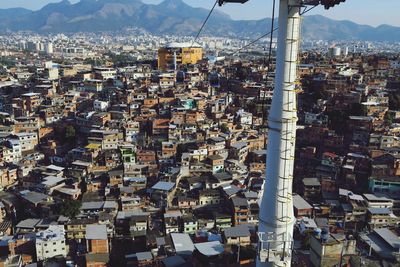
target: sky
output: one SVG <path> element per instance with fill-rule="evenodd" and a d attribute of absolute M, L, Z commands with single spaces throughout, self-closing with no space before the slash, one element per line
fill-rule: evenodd
<path fill-rule="evenodd" d="M 377 26 L 382 24 L 386 24 L 400 27 L 400 18 L 399 14 L 400 6 L 400 0 L 348 0 L 333 9 L 326 11 L 321 7 L 316 8 L 308 14 L 319 14 L 333 19 L 344 20 L 350 20 L 360 24 L 365 24 L 373 26 Z M 226 13 L 234 19 L 258 19 L 267 17 L 271 17 L 271 10 L 272 0 L 250 0 L 245 5 L 236 4 L 227 4 L 221 7 L 217 7 L 217 9 Z M 0 0 L 0 8 L 22 7 L 34 10 L 39 9 L 45 5 L 52 2 L 58 2 L 61 0 Z M 183 0 L 187 3 L 196 7 L 203 7 L 209 9 L 213 6 L 214 0 Z M 143 2 L 157 4 L 163 0 L 142 0 Z M 69 0 L 73 3 L 80 0 Z"/>

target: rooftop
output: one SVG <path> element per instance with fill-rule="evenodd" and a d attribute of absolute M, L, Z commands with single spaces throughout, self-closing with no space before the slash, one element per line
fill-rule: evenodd
<path fill-rule="evenodd" d="M 56 241 L 61 240 L 65 240 L 65 233 L 64 226 L 60 225 L 50 225 L 49 228 L 43 231 L 36 233 L 36 242 Z"/>
<path fill-rule="evenodd" d="M 198 243 L 194 245 L 197 250 L 203 255 L 209 257 L 218 255 L 224 252 L 224 248 L 220 242 L 218 241 L 210 241 L 212 242 L 208 242 Z"/>
<path fill-rule="evenodd" d="M 152 188 L 153 190 L 168 191 L 172 190 L 175 185 L 175 183 L 169 182 L 159 181 L 161 182 L 156 183 Z"/>
<path fill-rule="evenodd" d="M 380 229 L 375 229 L 374 232 L 378 235 L 388 244 L 393 248 L 396 249 L 400 249 L 400 240 L 399 236 L 398 236 L 388 229 L 386 228 L 378 228 Z"/>
<path fill-rule="evenodd" d="M 152 260 L 153 258 L 153 256 L 151 252 L 139 252 L 137 253 L 136 254 L 137 260 L 139 261 L 143 261 Z"/>
<path fill-rule="evenodd" d="M 386 202 L 390 202 L 394 201 L 390 199 L 383 196 L 377 196 L 373 194 L 363 194 L 364 198 L 368 201 L 377 202 L 382 202 L 380 201 Z"/>
<path fill-rule="evenodd" d="M 321 184 L 318 178 L 304 178 L 303 180 L 303 184 L 306 186 L 320 186 Z"/>
<path fill-rule="evenodd" d="M 188 48 L 192 47 L 195 48 L 199 48 L 203 47 L 201 45 L 197 43 L 193 43 L 193 44 L 188 42 L 184 42 L 180 43 L 176 42 L 170 42 L 172 43 L 168 43 L 165 47 L 166 48 Z"/>
<path fill-rule="evenodd" d="M 250 237 L 250 232 L 248 226 L 244 225 L 238 225 L 240 226 L 229 227 L 224 229 L 224 234 L 226 238 L 229 238 L 234 237 L 232 238 L 239 237 Z"/>
<path fill-rule="evenodd" d="M 190 234 L 180 233 L 171 233 L 171 236 L 175 250 L 178 255 L 191 255 L 195 248 L 193 243 L 189 235 Z"/>
<path fill-rule="evenodd" d="M 293 205 L 297 210 L 312 209 L 312 206 L 305 200 L 299 195 L 295 194 L 294 196 L 293 194 Z"/>
<path fill-rule="evenodd" d="M 371 214 L 376 215 L 387 215 L 391 214 L 391 211 L 387 208 L 369 208 L 368 210 Z"/>
<path fill-rule="evenodd" d="M 107 229 L 106 225 L 99 225 L 94 224 L 90 225 L 87 225 L 86 227 L 86 231 L 85 238 L 89 240 L 107 240 Z"/>

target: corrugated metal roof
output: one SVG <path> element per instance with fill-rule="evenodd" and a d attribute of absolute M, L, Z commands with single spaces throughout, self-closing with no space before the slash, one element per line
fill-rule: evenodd
<path fill-rule="evenodd" d="M 106 225 L 97 225 L 93 224 L 95 225 L 87 225 L 86 227 L 86 231 L 85 238 L 91 240 L 107 240 L 107 230 Z"/>
<path fill-rule="evenodd" d="M 240 226 L 229 227 L 224 229 L 224 234 L 226 238 L 235 237 L 250 237 L 250 232 L 248 227 L 244 225 L 238 225 Z"/>
<path fill-rule="evenodd" d="M 171 237 L 173 242 L 176 253 L 178 254 L 189 255 L 187 254 L 191 255 L 195 248 L 193 243 L 189 235 L 188 234 L 180 233 L 171 233 Z"/>
<path fill-rule="evenodd" d="M 168 191 L 172 190 L 172 189 L 175 185 L 175 183 L 169 182 L 167 182 L 161 181 L 157 183 L 151 188 L 155 190 Z"/>
<path fill-rule="evenodd" d="M 399 249 L 400 247 L 400 238 L 387 228 L 382 228 L 378 229 L 375 229 L 374 232 L 379 235 L 382 239 L 384 239 L 386 243 L 388 243 L 391 247 L 395 249 Z"/>
<path fill-rule="evenodd" d="M 136 256 L 138 261 L 151 260 L 153 259 L 153 256 L 151 252 L 140 252 L 136 253 Z"/>
<path fill-rule="evenodd" d="M 195 248 L 202 254 L 208 257 L 209 257 L 221 254 L 223 251 L 224 253 L 224 248 L 220 242 L 218 241 L 213 241 L 209 242 L 199 243 L 195 244 Z"/>
<path fill-rule="evenodd" d="M 83 202 L 82 205 L 81 209 L 84 210 L 98 210 L 102 209 L 104 205 L 104 201 L 97 201 L 95 202 Z"/>
<path fill-rule="evenodd" d="M 165 267 L 175 267 L 180 266 L 186 263 L 184 259 L 180 256 L 176 255 L 174 256 L 168 257 L 161 260 Z"/>
<path fill-rule="evenodd" d="M 20 221 L 16 226 L 16 228 L 23 228 L 30 229 L 34 229 L 37 224 L 39 223 L 40 219 L 25 219 L 27 220 Z"/>
<path fill-rule="evenodd" d="M 372 214 L 389 214 L 392 212 L 387 208 L 369 208 L 368 211 Z"/>
<path fill-rule="evenodd" d="M 295 194 L 297 195 L 293 195 L 293 205 L 296 209 L 300 210 L 307 209 L 312 209 L 312 206 L 305 200 L 299 195 Z"/>

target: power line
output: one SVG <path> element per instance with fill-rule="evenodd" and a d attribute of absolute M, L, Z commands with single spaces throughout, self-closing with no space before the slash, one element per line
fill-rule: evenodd
<path fill-rule="evenodd" d="M 210 17 L 216 6 L 218 2 L 218 0 L 216 0 L 212 8 L 206 18 L 197 34 L 191 45 L 191 47 L 192 47 L 200 35 L 205 25 Z"/>

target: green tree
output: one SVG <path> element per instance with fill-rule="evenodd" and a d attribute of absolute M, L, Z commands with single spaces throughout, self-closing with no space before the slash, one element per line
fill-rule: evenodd
<path fill-rule="evenodd" d="M 221 131 L 224 133 L 228 133 L 229 131 L 228 125 L 225 123 L 224 123 L 220 125 Z"/>
<path fill-rule="evenodd" d="M 396 92 L 389 95 L 389 109 L 392 110 L 399 111 L 400 109 L 400 94 Z"/>
<path fill-rule="evenodd" d="M 387 125 L 391 125 L 393 123 L 394 117 L 393 113 L 392 113 L 389 111 L 388 110 L 385 114 L 384 120 Z"/>
<path fill-rule="evenodd" d="M 354 103 L 351 107 L 350 111 L 350 115 L 353 116 L 364 116 L 366 114 L 366 110 L 365 106 L 359 103 Z"/>
<path fill-rule="evenodd" d="M 0 123 L 3 124 L 4 124 L 6 120 L 6 116 L 2 114 L 0 114 Z"/>
<path fill-rule="evenodd" d="M 301 241 L 301 245 L 303 249 L 309 249 L 311 240 L 311 236 L 313 235 L 313 231 L 311 230 L 306 230 L 303 235 L 303 237 Z"/>
<path fill-rule="evenodd" d="M 65 130 L 65 138 L 67 141 L 71 141 L 75 138 L 76 134 L 75 128 L 73 126 L 69 125 L 68 125 Z"/>
<path fill-rule="evenodd" d="M 62 202 L 62 203 L 59 207 L 59 212 L 60 214 L 69 218 L 74 218 L 80 213 L 81 203 L 80 201 L 76 200 L 66 200 Z"/>
<path fill-rule="evenodd" d="M 331 128 L 335 130 L 337 134 L 343 134 L 346 130 L 346 122 L 349 116 L 348 112 L 346 111 L 334 111 L 336 112 L 331 112 L 327 114 L 329 118 Z"/>
<path fill-rule="evenodd" d="M 240 260 L 246 260 L 253 259 L 257 256 L 257 252 L 255 248 L 251 246 L 247 246 L 245 247 L 241 247 L 240 250 Z"/>
<path fill-rule="evenodd" d="M 241 81 L 245 81 L 248 78 L 249 74 L 247 69 L 243 67 L 239 67 L 237 71 L 236 70 L 236 75 Z"/>

